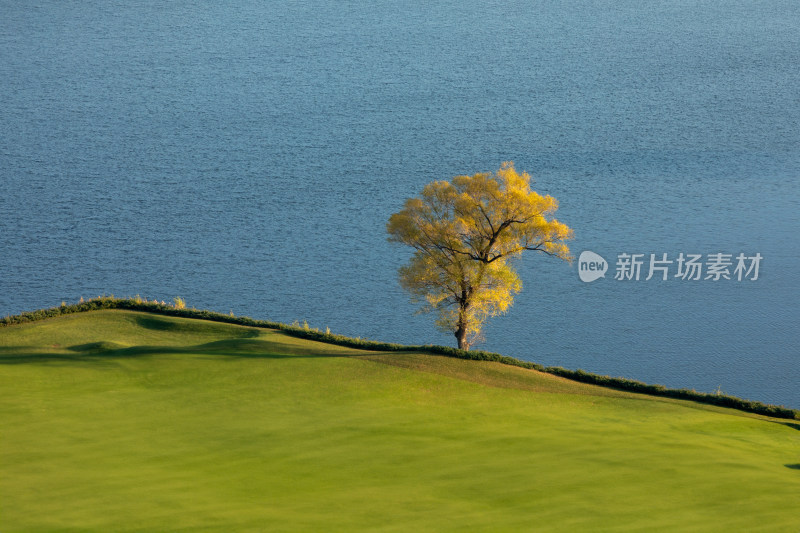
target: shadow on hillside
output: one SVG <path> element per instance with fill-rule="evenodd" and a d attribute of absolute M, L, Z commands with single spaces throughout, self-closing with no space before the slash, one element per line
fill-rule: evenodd
<path fill-rule="evenodd" d="M 236 338 L 250 338 L 259 336 L 260 332 L 257 328 L 240 327 L 214 322 L 185 322 L 172 320 L 168 318 L 155 315 L 145 315 L 143 316 L 135 316 L 134 321 L 136 325 L 147 330 L 189 333 L 196 332 L 205 332 L 209 330 L 220 330 L 224 329 L 226 335 L 236 334 Z"/>
<path fill-rule="evenodd" d="M 252 358 L 275 359 L 345 357 L 352 354 L 310 352 L 306 349 L 291 344 L 272 341 L 266 341 L 247 338 L 221 340 L 192 346 L 170 346 L 148 345 L 128 347 L 111 342 L 104 341 L 84 344 L 61 348 L 62 352 L 46 352 L 27 346 L 18 346 L 0 347 L 0 364 L 18 364 L 50 362 L 85 362 L 103 359 L 126 358 L 157 355 L 189 354 L 200 355 L 206 354 L 231 358 Z"/>
<path fill-rule="evenodd" d="M 770 421 L 778 424 L 783 425 L 792 429 L 800 431 L 800 424 L 791 422 L 786 422 L 778 420 L 770 420 Z"/>
<path fill-rule="evenodd" d="M 785 465 L 786 467 L 791 469 L 800 470 L 800 463 L 796 464 L 787 464 Z"/>

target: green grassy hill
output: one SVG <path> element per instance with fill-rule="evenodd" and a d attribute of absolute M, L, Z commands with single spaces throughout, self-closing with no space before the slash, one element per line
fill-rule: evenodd
<path fill-rule="evenodd" d="M 421 353 L 365 351 L 296 338 L 279 331 L 123 310 L 102 310 L 0 328 L 0 531 L 353 531 L 800 531 L 800 424 L 686 401 L 640 395 L 565 380 L 553 375 L 493 362 L 463 360 Z"/>

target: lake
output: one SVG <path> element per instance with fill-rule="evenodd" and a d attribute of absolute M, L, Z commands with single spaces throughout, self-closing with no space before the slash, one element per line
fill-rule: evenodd
<path fill-rule="evenodd" d="M 574 229 L 573 253 L 591 250 L 609 262 L 605 279 L 582 283 L 577 265 L 530 253 L 517 263 L 524 287 L 508 315 L 491 320 L 480 348 L 540 363 L 737 396 L 800 408 L 799 321 L 800 268 L 800 5 L 791 1 L 725 0 L 642 2 L 542 1 L 329 2 L 300 0 L 263 2 L 0 2 L 4 22 L 0 28 L 0 128 L 0 313 L 12 314 L 105 294 L 186 299 L 190 306 L 285 322 L 299 321 L 337 333 L 392 342 L 454 344 L 454 337 L 435 331 L 432 317 L 417 315 L 397 283 L 396 270 L 411 252 L 386 241 L 385 221 L 429 181 L 496 169 L 506 160 L 533 174 L 536 190 L 559 199 L 558 218 Z M 645 281 L 651 253 L 675 261 L 680 254 L 732 256 L 761 254 L 758 279 L 680 279 L 674 262 L 665 282 L 659 274 Z M 617 259 L 622 254 L 645 254 L 641 279 L 614 280 Z"/>

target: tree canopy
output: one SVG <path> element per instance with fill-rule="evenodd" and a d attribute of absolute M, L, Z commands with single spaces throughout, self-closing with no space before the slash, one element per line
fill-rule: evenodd
<path fill-rule="evenodd" d="M 415 250 L 408 264 L 399 269 L 400 284 L 412 295 L 412 301 L 422 304 L 421 311 L 438 313 L 437 326 L 445 332 L 451 332 L 456 336 L 459 348 L 467 349 L 479 339 L 485 321 L 490 317 L 505 313 L 522 287 L 512 261 L 526 251 L 536 251 L 565 260 L 571 261 L 569 247 L 563 242 L 573 237 L 571 228 L 551 217 L 558 207 L 555 197 L 541 195 L 530 189 L 530 174 L 517 172 L 512 162 L 506 162 L 496 172 L 454 177 L 451 181 L 435 181 L 425 186 L 420 196 L 408 199 L 403 209 L 390 217 L 387 226 L 390 241 L 406 244 Z"/>

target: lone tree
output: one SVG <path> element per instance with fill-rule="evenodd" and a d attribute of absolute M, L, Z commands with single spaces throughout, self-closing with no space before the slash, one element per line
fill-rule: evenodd
<path fill-rule="evenodd" d="M 530 189 L 530 176 L 526 172 L 518 173 L 511 162 L 505 162 L 497 172 L 454 177 L 451 181 L 436 181 L 425 186 L 420 197 L 407 200 L 403 209 L 391 216 L 387 225 L 389 240 L 411 246 L 415 251 L 409 263 L 399 269 L 400 284 L 411 293 L 413 302 L 422 304 L 420 312 L 438 312 L 437 327 L 456 336 L 459 349 L 468 350 L 480 337 L 483 324 L 490 317 L 505 313 L 513 302 L 514 295 L 521 290 L 521 282 L 510 262 L 527 250 L 538 251 L 568 261 L 572 259 L 565 240 L 572 238 L 574 232 L 567 226 L 551 217 L 559 205 L 552 196 L 543 196 Z"/>

